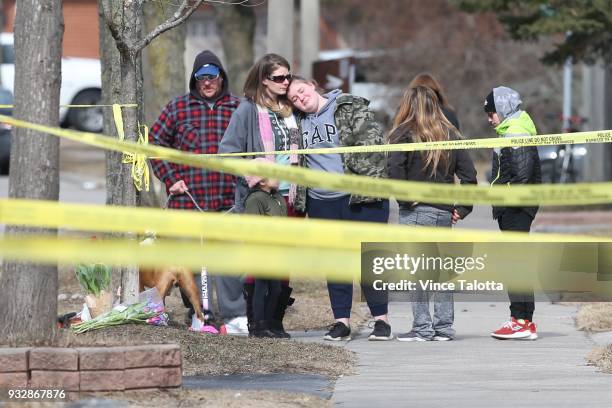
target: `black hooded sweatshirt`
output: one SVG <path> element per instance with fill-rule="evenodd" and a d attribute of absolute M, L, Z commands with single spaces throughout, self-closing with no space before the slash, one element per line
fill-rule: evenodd
<path fill-rule="evenodd" d="M 216 101 L 229 93 L 229 80 L 221 62 L 217 56 L 210 51 L 206 50 L 197 55 L 194 61 L 193 67 L 189 83 L 190 94 L 197 99 L 203 101 L 214 104 Z M 220 68 L 221 76 L 223 80 L 221 92 L 215 97 L 211 99 L 205 98 L 200 95 L 196 87 L 195 72 L 201 68 L 204 64 L 213 64 Z"/>

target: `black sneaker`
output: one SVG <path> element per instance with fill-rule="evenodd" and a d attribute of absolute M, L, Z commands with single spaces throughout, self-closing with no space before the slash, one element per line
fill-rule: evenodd
<path fill-rule="evenodd" d="M 272 332 L 269 328 L 269 323 L 266 321 L 259 321 L 254 323 L 253 328 L 249 328 L 249 337 L 254 338 L 280 338 L 280 336 Z"/>
<path fill-rule="evenodd" d="M 330 330 L 325 334 L 324 339 L 325 340 L 333 341 L 350 340 L 350 335 L 351 331 L 349 327 L 347 327 L 343 322 L 337 322 L 332 325 Z"/>
<path fill-rule="evenodd" d="M 387 341 L 393 339 L 393 335 L 391 331 L 391 326 L 382 320 L 376 320 L 374 324 L 374 328 L 368 338 L 369 341 Z"/>
<path fill-rule="evenodd" d="M 290 334 L 285 331 L 282 321 L 273 320 L 271 322 L 269 330 L 280 338 L 288 339 L 291 338 Z"/>

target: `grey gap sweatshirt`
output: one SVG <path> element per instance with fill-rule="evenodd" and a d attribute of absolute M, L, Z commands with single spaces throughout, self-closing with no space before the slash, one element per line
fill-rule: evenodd
<path fill-rule="evenodd" d="M 307 149 L 331 148 L 340 146 L 339 136 L 335 122 L 336 100 L 337 96 L 341 94 L 341 90 L 335 90 L 323 96 L 329 100 L 318 113 L 307 114 L 301 121 L 301 126 L 303 145 Z M 342 158 L 340 154 L 315 154 L 306 156 L 306 163 L 308 168 L 315 170 L 324 171 L 334 173 L 344 173 Z M 347 193 L 330 191 L 318 188 L 308 188 L 308 195 L 312 198 L 322 200 L 327 200 L 336 199 L 348 195 Z"/>

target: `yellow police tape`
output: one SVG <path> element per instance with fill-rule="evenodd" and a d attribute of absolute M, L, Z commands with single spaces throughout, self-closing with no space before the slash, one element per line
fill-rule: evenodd
<path fill-rule="evenodd" d="M 230 243 L 206 242 L 201 246 L 199 241 L 187 241 L 161 240 L 152 245 L 142 245 L 128 240 L 106 241 L 63 238 L 25 237 L 0 239 L 0 253 L 4 259 L 32 263 L 60 263 L 73 264 L 81 262 L 99 262 L 114 265 L 122 265 L 137 264 L 141 266 L 157 267 L 167 265 L 177 265 L 199 270 L 204 265 L 211 273 L 241 275 L 247 273 L 262 277 L 285 277 L 289 275 L 311 279 L 328 278 L 341 281 L 347 281 L 359 276 L 360 262 L 359 252 L 343 250 L 314 248 L 305 248 L 265 245 L 249 245 Z"/>
<path fill-rule="evenodd" d="M 481 231 L 350 222 L 210 213 L 82 204 L 70 204 L 33 200 L 7 200 L 0 200 L 0 224 L 63 229 L 62 235 L 71 234 L 65 230 L 145 233 L 153 231 L 163 237 L 152 246 L 141 246 L 131 240 L 101 240 L 37 237 L 12 237 L 0 239 L 0 254 L 4 259 L 42 263 L 55 263 L 102 262 L 110 264 L 138 264 L 142 266 L 182 265 L 197 270 L 204 264 L 212 273 L 237 275 L 247 273 L 260 277 L 280 277 L 285 276 L 350 282 L 359 278 L 362 242 L 387 242 L 396 243 L 441 242 L 480 243 L 509 242 L 537 245 L 543 243 L 593 243 L 612 242 L 612 237 L 596 237 L 549 234 Z M 496 276 L 493 270 L 479 277 Z M 183 237 L 179 242 L 169 237 Z M 395 247 L 382 245 L 389 251 Z M 206 240 L 200 245 L 201 235 Z"/>
<path fill-rule="evenodd" d="M 449 279 L 462 286 L 461 281 L 480 286 L 491 279 L 492 289 L 467 289 L 468 292 L 481 290 L 492 291 L 488 294 L 504 294 L 506 288 L 511 286 L 515 291 L 540 288 L 546 291 L 580 292 L 588 297 L 581 300 L 612 300 L 612 283 L 610 269 L 612 258 L 609 243 L 595 243 L 585 247 L 563 243 L 554 244 L 538 243 L 503 244 L 501 248 L 492 243 L 453 244 L 432 242 L 420 244 L 398 243 L 387 244 L 375 243 L 365 247 L 363 251 L 230 243 L 207 241 L 202 244 L 197 240 L 163 240 L 150 245 L 143 245 L 127 240 L 95 240 L 22 236 L 0 239 L 0 253 L 5 260 L 47 264 L 62 263 L 98 262 L 114 265 L 137 264 L 141 267 L 183 266 L 198 272 L 203 265 L 214 275 L 242 275 L 247 274 L 261 278 L 322 279 L 338 282 L 360 281 L 365 284 L 381 287 L 383 282 L 395 284 L 395 290 L 407 290 L 396 286 L 409 280 L 418 284 L 417 279 L 438 279 L 431 268 L 424 264 L 416 275 L 410 272 L 402 261 L 406 257 L 451 261 L 454 265 L 443 267 L 448 275 L 440 277 L 443 282 Z M 465 261 L 468 257 L 485 264 L 482 269 L 472 267 Z"/>
<path fill-rule="evenodd" d="M 131 174 L 135 187 L 137 191 L 142 191 L 143 186 L 148 192 L 150 179 L 149 174 L 149 168 L 146 155 L 128 152 L 123 153 L 122 163 L 127 164 L 131 164 Z M 112 107 L 114 119 L 119 141 L 125 141 L 125 136 L 124 127 L 121 108 L 120 104 L 114 104 Z M 139 125 L 138 130 L 137 143 L 142 144 L 148 144 L 148 127 L 145 125 Z"/>
<path fill-rule="evenodd" d="M 612 203 L 612 183 L 590 183 L 566 185 L 523 185 L 483 187 L 468 185 L 455 185 L 424 183 L 371 178 L 363 176 L 335 174 L 307 169 L 248 160 L 211 157 L 204 157 L 174 149 L 148 145 L 140 145 L 96 134 L 57 128 L 25 122 L 9 117 L 0 115 L 0 121 L 19 127 L 27 128 L 111 150 L 143 154 L 149 157 L 158 157 L 176 163 L 239 175 L 253 175 L 289 181 L 300 185 L 381 198 L 395 197 L 398 201 L 410 201 L 447 204 L 489 204 L 501 206 L 560 205 L 579 205 Z M 507 139 L 499 139 L 501 143 Z"/>
<path fill-rule="evenodd" d="M 116 105 L 123 107 L 133 108 L 139 106 L 136 104 L 75 104 L 69 104 L 65 105 L 60 105 L 60 108 L 82 108 L 105 107 L 113 107 Z M 2 104 L 4 105 L 0 105 L 0 108 L 7 109 L 11 109 L 15 107 L 14 105 L 10 104 Z"/>
<path fill-rule="evenodd" d="M 132 164 L 131 174 L 136 188 L 140 192 L 144 186 L 145 191 L 149 191 L 149 169 L 146 161 L 147 159 L 145 155 L 139 155 L 128 152 L 124 152 L 122 160 L 123 164 Z M 114 124 L 120 140 L 124 140 L 124 129 L 122 115 L 122 108 L 133 108 L 139 106 L 136 104 L 79 104 L 77 105 L 59 105 L 63 108 L 82 108 L 105 107 L 112 107 Z M 148 143 L 148 128 L 145 126 L 139 126 L 137 142 L 143 144 Z M 14 108 L 14 105 L 0 105 L 0 109 Z"/>
<path fill-rule="evenodd" d="M 574 242 L 612 242 L 612 237 L 595 237 L 571 235 L 486 231 L 355 222 L 246 215 L 239 215 L 208 212 L 182 211 L 84 204 L 69 204 L 50 201 L 5 199 L 0 201 L 0 224 L 102 232 L 127 232 L 143 234 L 147 232 L 155 232 L 157 236 L 197 238 L 203 236 L 205 240 L 240 242 L 249 244 L 360 251 L 362 242 Z M 176 258 L 169 253 L 170 259 Z"/>
<path fill-rule="evenodd" d="M 366 153 L 401 151 L 405 152 L 412 151 L 467 149 L 496 148 L 549 145 L 607 143 L 612 142 L 612 130 L 603 130 L 572 133 L 553 134 L 532 136 L 504 137 L 477 139 L 466 139 L 447 141 L 394 144 L 354 146 L 346 147 L 291 150 L 291 153 L 298 154 Z M 208 154 L 203 156 L 237 157 L 244 156 L 260 156 L 262 152 L 243 152 L 239 153 Z M 276 151 L 264 153 L 276 155 L 287 154 L 289 151 Z"/>

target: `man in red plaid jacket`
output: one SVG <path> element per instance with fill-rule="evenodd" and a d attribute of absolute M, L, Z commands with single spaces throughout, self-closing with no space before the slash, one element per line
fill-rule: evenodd
<path fill-rule="evenodd" d="M 152 144 L 200 154 L 217 154 L 219 144 L 234 112 L 238 107 L 240 100 L 229 92 L 228 77 L 218 57 L 207 49 L 196 56 L 189 84 L 189 92 L 170 101 L 151 128 L 148 141 Z M 152 168 L 157 178 L 165 184 L 167 192 L 171 196 L 167 208 L 192 210 L 198 207 L 204 211 L 227 211 L 234 205 L 235 179 L 233 175 L 173 163 L 162 160 L 151 159 Z M 246 315 L 245 304 L 242 295 L 242 282 L 237 277 L 216 277 L 220 313 L 227 319 Z M 200 280 L 196 275 L 196 283 Z"/>
<path fill-rule="evenodd" d="M 174 99 L 167 105 L 151 128 L 149 138 L 151 144 L 168 147 L 199 154 L 208 153 L 217 153 L 219 144 L 232 115 L 239 105 L 239 99 L 229 93 L 227 76 L 218 58 L 211 51 L 204 51 L 196 57 L 190 81 L 190 92 Z M 156 176 L 166 185 L 167 192 L 173 195 L 168 204 L 168 208 L 195 209 L 195 204 L 185 192 L 190 192 L 199 207 L 206 211 L 220 211 L 230 209 L 234 203 L 234 188 L 235 180 L 232 175 L 177 164 L 166 161 L 152 159 L 151 163 Z"/>

